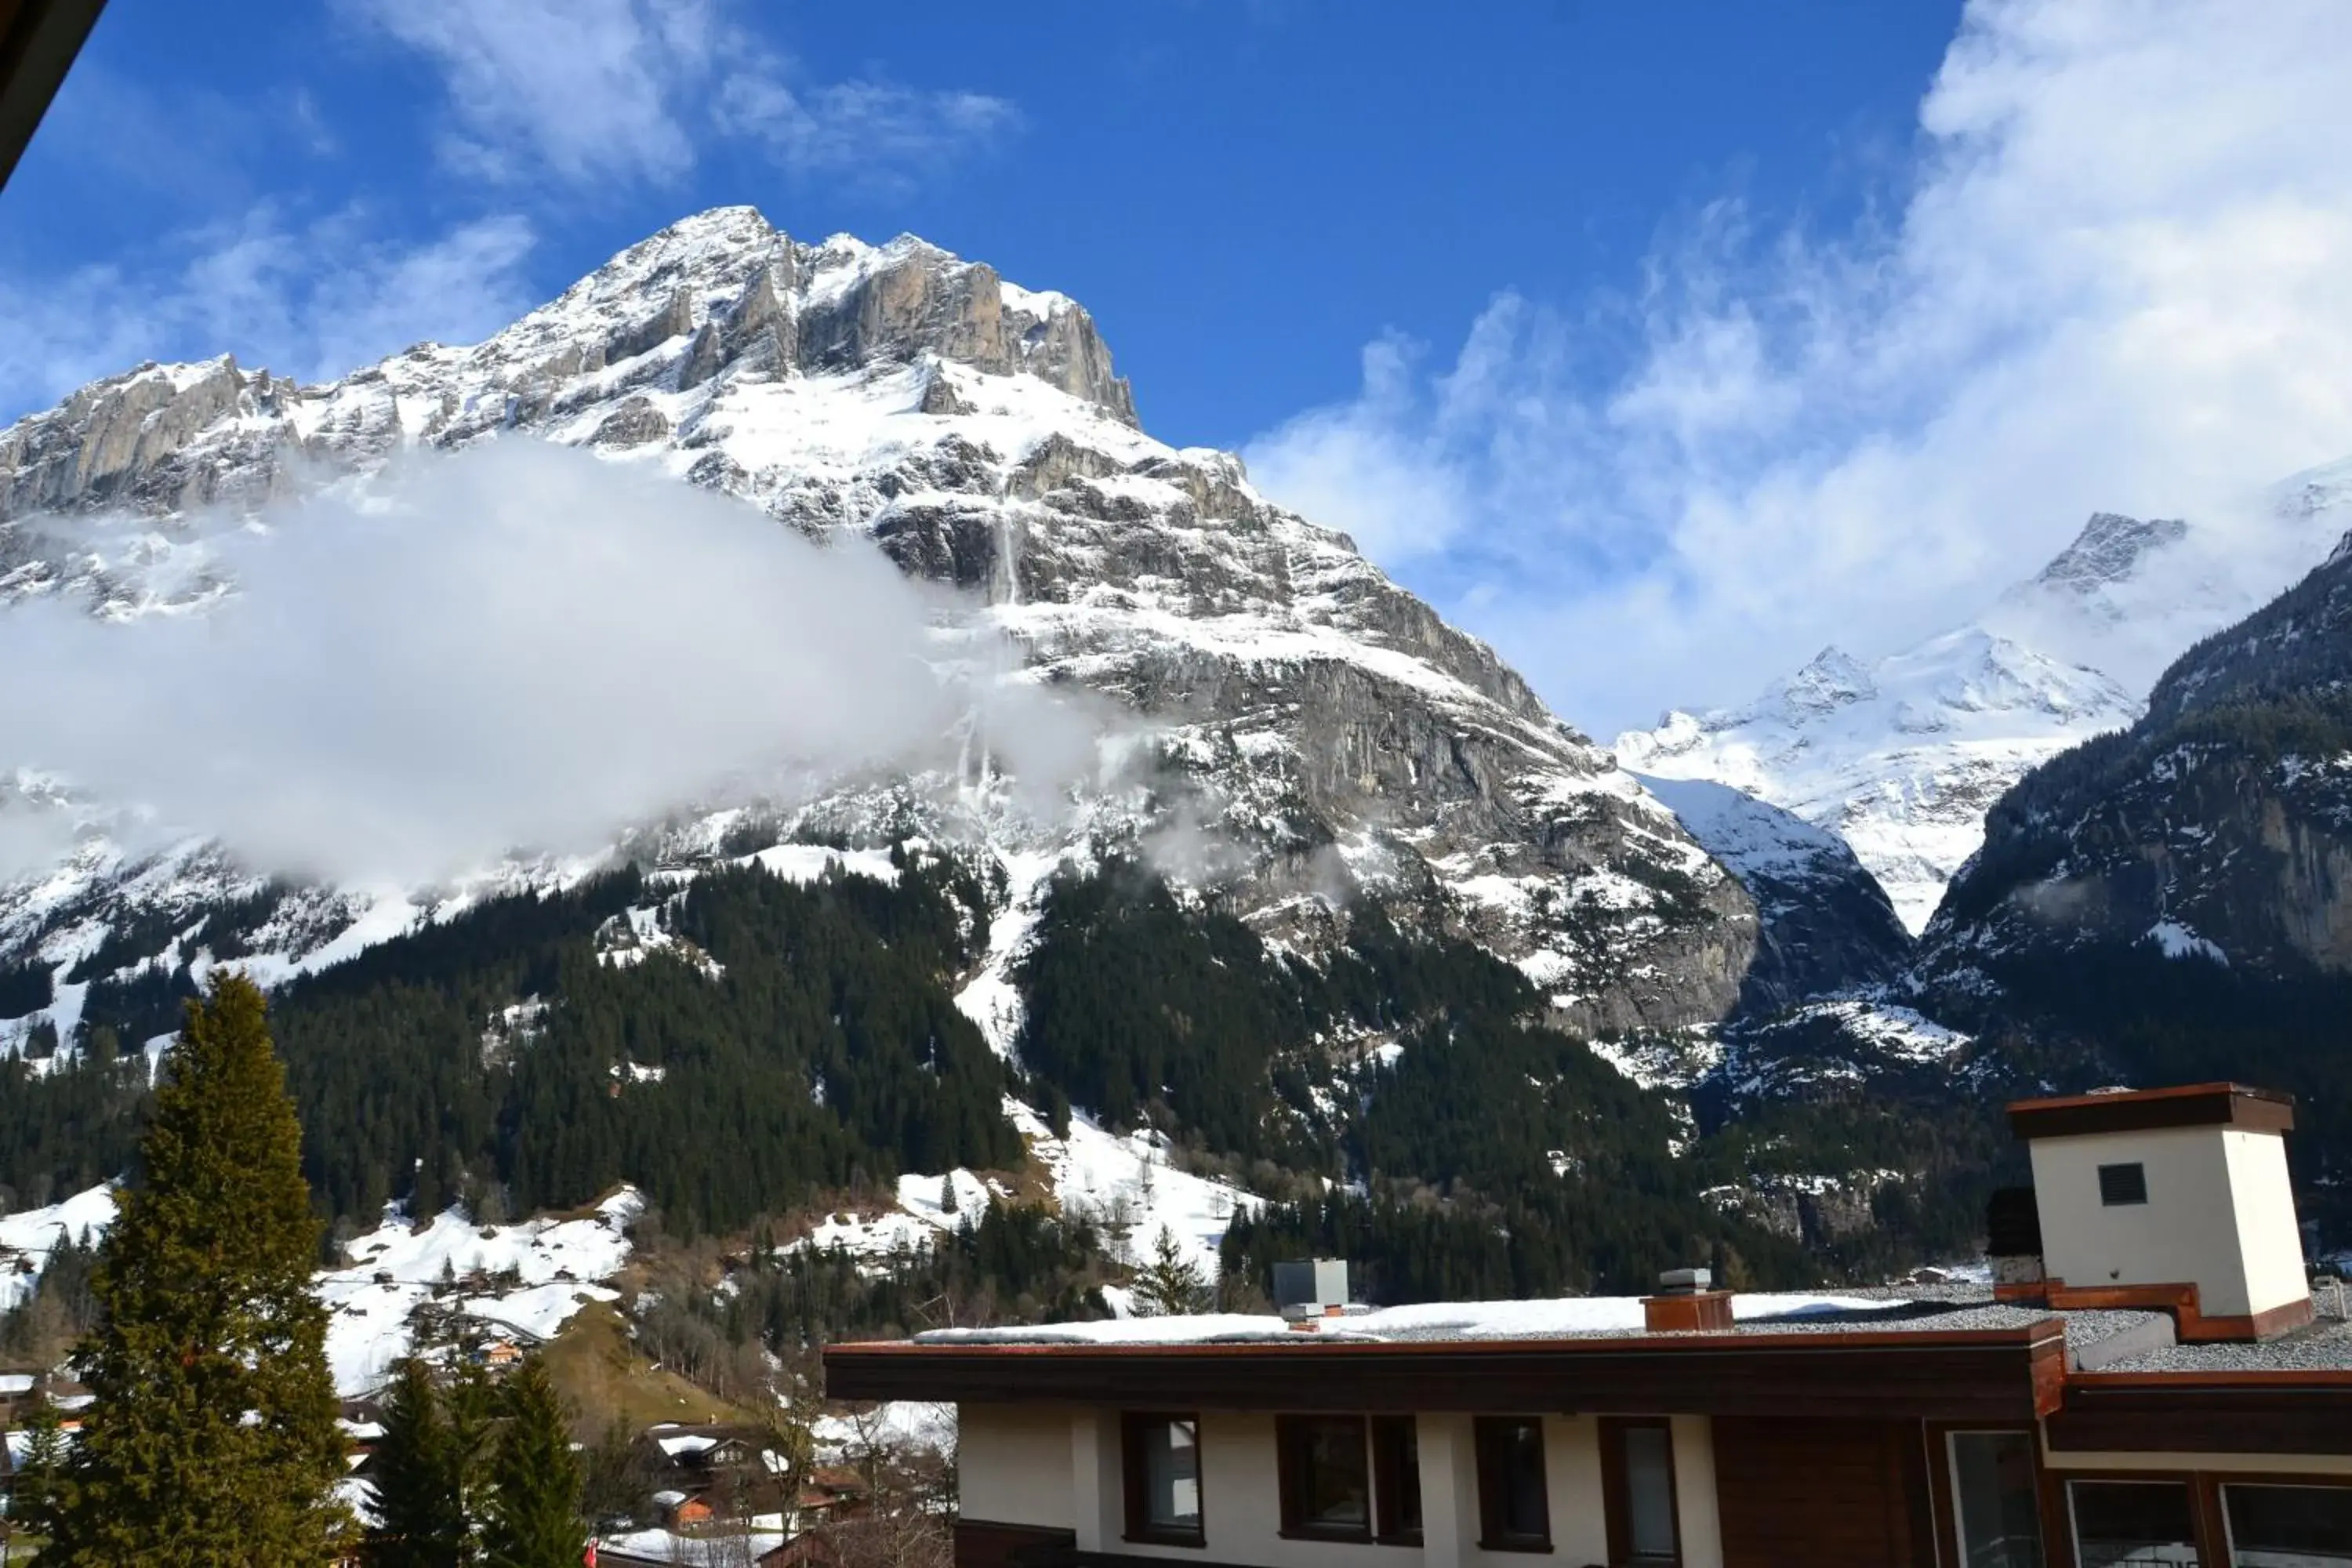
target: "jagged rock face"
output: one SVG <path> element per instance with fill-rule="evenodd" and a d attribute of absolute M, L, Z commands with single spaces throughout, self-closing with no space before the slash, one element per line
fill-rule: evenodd
<path fill-rule="evenodd" d="M 1036 894 L 1051 856 L 1197 832 L 1210 847 L 1182 875 L 1280 940 L 1311 948 L 1349 897 L 1374 897 L 1406 921 L 1470 935 L 1523 967 L 1565 1022 L 1591 1028 L 1667 1027 L 1722 1018 L 1776 956 L 1750 893 L 1609 756 L 1550 715 L 1517 674 L 1363 561 L 1346 539 L 1266 502 L 1231 455 L 1161 446 L 1137 428 L 1131 397 L 1086 311 L 916 241 L 801 245 L 741 207 L 700 215 L 646 240 L 480 346 L 423 345 L 325 386 L 298 386 L 233 364 L 142 367 L 0 433 L 0 597 L 78 593 L 110 615 L 212 591 L 192 510 L 243 510 L 339 476 L 365 475 L 400 449 L 520 435 L 607 451 L 751 503 L 802 531 L 867 536 L 909 573 L 985 597 L 987 619 L 1019 640 L 1036 677 L 1103 695 L 1143 724 L 1157 771 L 1147 792 L 1089 801 L 1073 838 L 984 846 L 1026 869 L 1006 880 L 1013 911 Z M 237 887 L 234 873 L 186 847 L 171 868 L 84 845 L 68 896 L 0 896 L 0 955 L 67 949 L 125 918 L 109 900 L 169 899 L 186 910 Z M 881 782 L 805 808 L 803 825 L 856 836 L 932 826 L 911 781 Z"/>
<path fill-rule="evenodd" d="M 1926 937 L 1924 973 L 1934 985 L 1980 991 L 2001 960 L 2095 944 L 2145 945 L 2176 958 L 2223 963 L 2251 973 L 2352 973 L 2352 710 L 2344 695 L 2352 674 L 2352 557 L 2339 553 L 2266 607 L 2189 650 L 2158 681 L 2138 724 L 2061 757 L 2023 780 L 1990 813 L 1984 849 L 1961 875 Z"/>
<path fill-rule="evenodd" d="M 2095 513 L 2076 538 L 2035 576 L 2034 584 L 2086 597 L 2131 575 L 2147 555 L 2185 539 L 2189 527 L 2184 520 L 2140 520 L 2116 513 Z"/>

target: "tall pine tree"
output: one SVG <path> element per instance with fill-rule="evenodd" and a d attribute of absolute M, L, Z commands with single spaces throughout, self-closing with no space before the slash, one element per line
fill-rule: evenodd
<path fill-rule="evenodd" d="M 22 1419 L 26 1443 L 16 1465 L 8 1503 L 9 1525 L 42 1535 L 54 1529 L 54 1514 L 60 1478 L 67 1462 L 68 1449 L 60 1413 L 46 1394 L 40 1394 Z"/>
<path fill-rule="evenodd" d="M 1137 1271 L 1134 1285 L 1134 1308 L 1140 1316 L 1190 1315 L 1206 1310 L 1213 1295 L 1199 1268 L 1183 1255 L 1180 1241 L 1165 1224 L 1157 1235 L 1153 1259 Z"/>
<path fill-rule="evenodd" d="M 124 1190 L 92 1280 L 102 1323 L 77 1352 L 79 1370 L 96 1397 L 50 1514 L 55 1541 L 44 1559 L 60 1568 L 142 1568 L 168 1563 L 193 1568 L 315 1568 L 334 1560 L 349 1533 L 350 1517 L 336 1497 L 346 1446 L 335 1424 L 337 1401 L 323 1351 L 327 1315 L 310 1287 L 320 1234 L 299 1165 L 300 1131 L 270 1041 L 261 992 L 234 973 L 216 980 L 207 1001 L 190 1004 L 141 1145 L 142 1178 Z"/>
<path fill-rule="evenodd" d="M 374 1568 L 451 1568 L 468 1560 L 471 1545 L 464 1493 L 470 1448 L 425 1366 L 413 1357 L 404 1363 L 383 1405 L 383 1433 L 372 1465 L 377 1526 L 369 1532 L 365 1560 Z"/>
<path fill-rule="evenodd" d="M 534 1356 L 510 1375 L 501 1391 L 504 1419 L 490 1469 L 491 1484 L 484 1524 L 485 1556 L 491 1568 L 577 1568 L 585 1552 L 586 1536 L 578 1514 L 583 1479 L 581 1462 L 571 1447 L 564 1406 L 542 1363 Z"/>

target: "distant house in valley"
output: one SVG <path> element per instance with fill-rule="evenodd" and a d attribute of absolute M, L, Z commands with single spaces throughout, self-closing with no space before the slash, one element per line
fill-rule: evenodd
<path fill-rule="evenodd" d="M 775 1517 L 782 1525 L 791 1500 L 787 1459 L 775 1434 L 761 1426 L 740 1424 L 661 1424 L 646 1429 L 637 1439 L 634 1457 L 636 1471 L 646 1479 L 665 1524 L 682 1531 L 728 1521 Z"/>

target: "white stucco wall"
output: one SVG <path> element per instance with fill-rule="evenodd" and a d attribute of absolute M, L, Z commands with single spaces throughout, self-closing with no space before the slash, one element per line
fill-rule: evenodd
<path fill-rule="evenodd" d="M 1119 1411 L 962 1405 L 958 1467 L 961 1512 L 972 1521 L 1072 1529 L 1080 1549 L 1168 1560 L 1236 1562 L 1286 1568 L 1526 1568 L 1525 1553 L 1482 1552 L 1473 1416 L 1424 1413 L 1417 1417 L 1424 1529 L 1422 1548 L 1285 1539 L 1282 1535 L 1276 1416 L 1262 1413 L 1201 1412 L 1203 1546 L 1193 1548 L 1126 1541 Z M 1553 1558 L 1570 1568 L 1607 1561 L 1607 1525 L 1596 1417 L 1543 1416 Z M 1678 1514 L 1685 1568 L 1723 1568 L 1709 1421 L 1704 1416 L 1673 1418 Z"/>
<path fill-rule="evenodd" d="M 1710 1419 L 1701 1415 L 1676 1415 L 1671 1421 L 1683 1568 L 1724 1568 Z"/>
<path fill-rule="evenodd" d="M 2224 1147 L 2231 1178 L 2237 1220 L 2252 1311 L 2303 1299 L 2309 1293 L 2305 1257 L 2282 1137 L 2232 1129 L 2224 1134 Z"/>
<path fill-rule="evenodd" d="M 961 1407 L 957 1477 L 961 1514 L 970 1520 L 1066 1529 L 1075 1527 L 1071 1412 L 1062 1408 L 967 1405 Z"/>
<path fill-rule="evenodd" d="M 2188 1282 L 2199 1286 L 2201 1311 L 2215 1316 L 2248 1315 L 2305 1295 L 2303 1258 L 2280 1137 L 2218 1127 L 2196 1127 L 2034 1139 L 2030 1146 L 2047 1274 L 2075 1287 Z M 2096 1168 L 2103 1164 L 2137 1162 L 2146 1172 L 2147 1203 L 2110 1207 L 2101 1202 Z"/>

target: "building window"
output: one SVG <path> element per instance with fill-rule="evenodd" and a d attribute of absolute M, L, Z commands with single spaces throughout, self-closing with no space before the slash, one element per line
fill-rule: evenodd
<path fill-rule="evenodd" d="M 1127 1538 L 1135 1541 L 1200 1546 L 1203 1541 L 1198 1417 L 1188 1415 L 1129 1414 L 1123 1421 L 1123 1454 L 1127 1499 Z"/>
<path fill-rule="evenodd" d="M 1612 1563 L 1654 1568 L 1673 1568 L 1680 1563 L 1679 1542 L 1671 1426 L 1665 1419 L 1603 1419 L 1600 1427 L 1607 1529 Z"/>
<path fill-rule="evenodd" d="M 2232 1568 L 2268 1568 L 2290 1563 L 2304 1568 L 2352 1564 L 2352 1487 L 2229 1483 L 2221 1487 Z"/>
<path fill-rule="evenodd" d="M 1411 1415 L 1374 1416 L 1371 1426 L 1378 1540 L 1387 1543 L 1419 1544 L 1423 1537 L 1422 1499 L 1416 1419 Z"/>
<path fill-rule="evenodd" d="M 1550 1551 L 1547 1480 L 1541 1421 L 1533 1417 L 1481 1417 L 1475 1427 L 1482 1523 L 1482 1550 Z"/>
<path fill-rule="evenodd" d="M 2022 1431 L 1952 1432 L 1948 1439 L 1961 1568 L 2044 1568 L 2033 1434 Z"/>
<path fill-rule="evenodd" d="M 2069 1483 L 2069 1497 L 2079 1568 L 2200 1568 L 2189 1487 L 2179 1481 L 2076 1481 Z"/>
<path fill-rule="evenodd" d="M 2145 1205 L 2148 1202 L 2144 1166 L 2141 1163 L 2099 1164 L 2097 1172 L 2102 1204 L 2106 1206 L 2117 1206 Z"/>
<path fill-rule="evenodd" d="M 1364 1418 L 1359 1416 L 1297 1415 L 1276 1418 L 1277 1462 L 1284 1534 L 1365 1542 L 1371 1536 L 1371 1483 Z"/>

